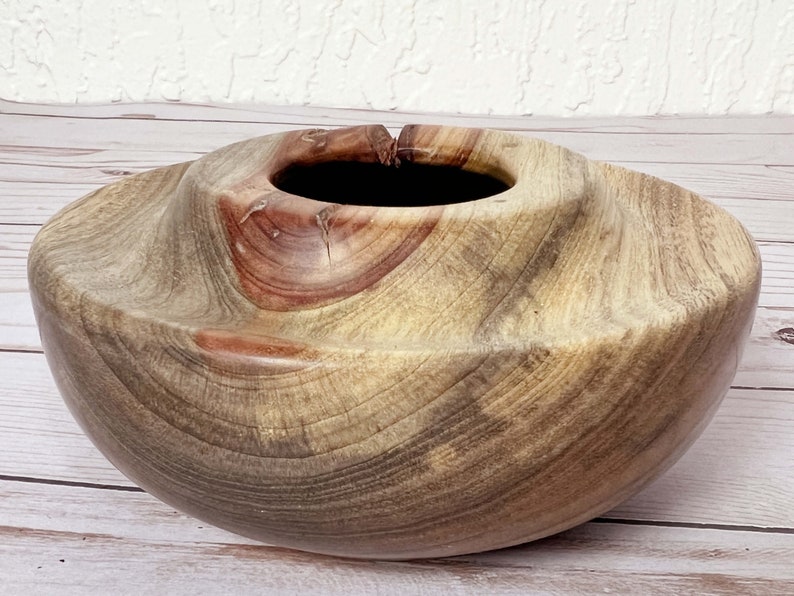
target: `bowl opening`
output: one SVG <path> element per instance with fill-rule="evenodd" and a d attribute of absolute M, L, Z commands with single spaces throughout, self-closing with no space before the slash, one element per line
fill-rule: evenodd
<path fill-rule="evenodd" d="M 275 174 L 272 179 L 274 186 L 287 193 L 323 202 L 378 207 L 413 207 L 442 205 L 472 201 L 492 196 L 508 190 L 514 185 L 494 176 L 447 165 L 433 165 L 404 161 L 395 166 L 357 161 L 331 160 L 308 165 L 296 164 L 288 166 Z"/>

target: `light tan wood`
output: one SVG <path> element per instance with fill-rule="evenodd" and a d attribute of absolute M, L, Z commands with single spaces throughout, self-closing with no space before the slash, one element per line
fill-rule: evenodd
<path fill-rule="evenodd" d="M 592 161 L 551 144 L 498 132 L 424 125 L 404 128 L 396 141 L 380 126 L 271 135 L 230 146 L 198 160 L 127 178 L 76 202 L 45 226 L 34 243 L 29 262 L 31 289 L 47 357 L 67 403 L 92 440 L 130 478 L 172 505 L 233 531 L 288 547 L 360 557 L 408 558 L 466 553 L 524 542 L 560 531 L 609 510 L 670 466 L 702 430 L 730 385 L 752 320 L 761 280 L 756 246 L 736 219 L 691 193 L 648 176 Z M 400 207 L 381 204 L 378 197 L 390 189 L 374 185 L 364 196 L 378 207 L 329 203 L 293 196 L 273 186 L 285 168 L 331 161 L 372 162 L 390 170 L 428 164 L 494 176 L 513 187 L 492 197 L 452 204 Z"/>

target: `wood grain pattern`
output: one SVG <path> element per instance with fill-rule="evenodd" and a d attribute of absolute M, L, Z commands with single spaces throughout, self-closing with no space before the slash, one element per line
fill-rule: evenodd
<path fill-rule="evenodd" d="M 794 390 L 758 390 L 732 389 L 727 395 L 713 421 L 689 451 L 661 478 L 605 516 L 622 520 L 645 520 L 671 523 L 770 528 L 794 528 L 794 457 Z M 73 420 L 58 394 L 42 354 L 0 353 L 0 370 L 15 371 L 15 376 L 4 385 L 4 397 L 0 402 L 0 451 L 5 455 L 0 464 L 0 475 L 98 487 L 106 486 L 134 488 L 133 484 L 97 452 Z"/>
<path fill-rule="evenodd" d="M 77 419 L 105 454 L 130 478 L 178 508 L 240 533 L 294 548 L 362 557 L 408 558 L 470 552 L 523 542 L 560 531 L 610 509 L 668 467 L 699 434 L 730 384 L 754 311 L 760 280 L 758 253 L 745 230 L 726 213 L 685 190 L 641 174 L 594 162 L 548 143 L 497 132 L 420 125 L 396 143 L 396 154 L 404 160 L 495 175 L 514 185 L 503 193 L 478 201 L 423 207 L 355 207 L 295 198 L 272 185 L 274 171 L 301 159 L 383 160 L 380 144 L 366 145 L 384 130 L 371 126 L 326 133 L 276 135 L 238 143 L 198 160 L 123 179 L 76 203 L 43 228 L 30 253 L 31 288 L 45 349 L 62 392 Z"/>
<path fill-rule="evenodd" d="M 758 245 L 764 262 L 764 272 L 756 317 L 734 384 L 741 387 L 768 387 L 785 388 L 794 387 L 794 348 L 782 342 L 775 334 L 779 329 L 794 326 L 794 243 L 762 243 Z M 0 225 L 0 350 L 42 351 L 41 343 L 28 293 L 26 267 L 28 250 L 38 228 L 33 226 L 11 225 Z"/>

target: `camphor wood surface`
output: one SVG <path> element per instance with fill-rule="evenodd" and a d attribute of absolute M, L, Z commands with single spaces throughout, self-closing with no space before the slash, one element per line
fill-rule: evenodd
<path fill-rule="evenodd" d="M 760 281 L 759 258 L 752 240 L 735 219 L 692 193 L 649 176 L 597 162 L 545 142 L 493 131 L 420 125 L 405 127 L 396 140 L 380 125 L 345 129 L 288 132 L 237 143 L 198 160 L 133 176 L 97 191 L 66 209 L 43 228 L 30 251 L 29 270 L 32 295 L 47 357 L 66 402 L 87 433 L 118 468 L 154 495 L 200 518 L 248 536 L 289 547 L 359 557 L 407 558 L 465 553 L 516 544 L 561 531 L 610 509 L 667 468 L 698 435 L 729 386 L 753 317 Z M 288 194 L 272 184 L 286 168 L 329 161 L 369 162 L 391 168 L 413 164 L 452 167 L 497 178 L 511 188 L 483 199 L 438 205 L 382 206 L 374 186 L 370 206 L 321 202 Z"/>

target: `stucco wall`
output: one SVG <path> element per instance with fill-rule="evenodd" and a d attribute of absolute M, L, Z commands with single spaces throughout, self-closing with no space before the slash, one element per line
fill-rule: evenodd
<path fill-rule="evenodd" d="M 159 100 L 255 102 L 477 113 L 566 115 L 575 114 L 741 113 L 794 112 L 794 0 L 305 0 L 184 0 L 163 2 L 156 0 L 0 0 L 0 98 L 28 102 L 94 102 Z"/>

